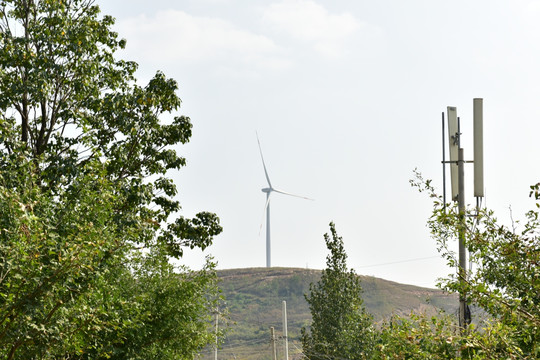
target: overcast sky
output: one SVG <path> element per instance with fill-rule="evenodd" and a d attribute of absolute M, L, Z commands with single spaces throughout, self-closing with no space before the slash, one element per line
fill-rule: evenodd
<path fill-rule="evenodd" d="M 518 0 L 449 1 L 391 0 L 364 1 L 296 0 L 98 0 L 103 12 L 117 18 L 116 30 L 127 40 L 127 49 L 117 55 L 139 63 L 138 77 L 143 85 L 158 69 L 178 81 L 183 102 L 180 114 L 190 116 L 194 125 L 192 141 L 177 150 L 187 158 L 188 166 L 172 175 L 178 186 L 183 215 L 192 216 L 199 211 L 213 211 L 220 216 L 224 231 L 204 254 L 200 250 L 187 252 L 182 263 L 197 269 L 207 254 L 213 255 L 220 269 L 265 267 L 265 227 L 260 231 L 266 195 L 260 189 L 267 186 L 256 140 L 258 132 L 272 185 L 283 190 L 316 199 L 312 201 L 274 194 L 271 201 L 272 229 L 272 265 L 324 269 L 326 252 L 323 236 L 332 220 L 344 239 L 349 264 L 357 273 L 433 288 L 437 278 L 452 272 L 439 257 L 425 224 L 432 210 L 431 201 L 408 185 L 416 167 L 441 190 L 441 112 L 455 105 L 462 120 L 464 156 L 472 160 L 472 98 L 484 98 L 485 185 L 487 206 L 496 210 L 501 221 L 510 221 L 509 205 L 517 219 L 534 203 L 528 198 L 528 186 L 540 180 L 540 145 L 540 1 Z M 466 186 L 467 202 L 474 203 L 471 181 Z M 465 171 L 472 175 L 472 164 Z"/>

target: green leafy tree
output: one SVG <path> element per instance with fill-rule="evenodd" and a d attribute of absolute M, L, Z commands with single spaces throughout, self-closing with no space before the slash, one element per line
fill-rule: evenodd
<path fill-rule="evenodd" d="M 3 173 L 0 177 L 0 207 L 1 219 L 0 258 L 2 271 L 0 282 L 0 348 L 7 358 L 44 358 L 60 349 L 77 353 L 85 347 L 83 337 L 90 337 L 102 326 L 115 326 L 119 319 L 111 316 L 101 307 L 88 307 L 88 303 L 99 299 L 100 294 L 112 294 L 114 290 L 108 276 L 122 266 L 125 256 L 124 248 L 128 236 L 120 238 L 110 219 L 114 215 L 115 199 L 113 190 L 104 179 L 90 177 L 72 187 L 78 191 L 69 194 L 61 193 L 62 202 L 42 192 L 39 187 L 32 185 L 34 163 L 22 164 L 20 171 L 28 173 L 21 180 L 20 186 L 15 187 L 13 179 L 6 181 Z M 102 306 L 108 302 L 101 301 Z"/>
<path fill-rule="evenodd" d="M 441 313 L 436 316 L 428 316 L 424 314 L 412 314 L 407 317 L 395 316 L 380 326 L 378 344 L 374 348 L 371 359 L 375 360 L 400 359 L 475 359 L 534 359 L 535 357 L 527 356 L 521 352 L 518 345 L 513 340 L 513 329 L 496 320 L 484 322 L 478 331 L 473 325 L 466 334 L 461 332 L 454 316 Z"/>
<path fill-rule="evenodd" d="M 456 331 L 455 321 L 450 316 L 442 314 L 435 316 L 429 317 L 423 314 L 413 314 L 408 317 L 393 316 L 390 320 L 381 325 L 378 344 L 374 349 L 372 359 L 455 359 L 461 342 Z"/>
<path fill-rule="evenodd" d="M 448 278 L 441 281 L 440 285 L 443 290 L 465 294 L 468 302 L 479 306 L 491 316 L 490 321 L 478 331 L 474 331 L 474 325 L 464 337 L 468 354 L 490 354 L 485 358 L 520 358 L 535 359 L 540 357 L 540 250 L 540 226 L 538 209 L 540 208 L 540 184 L 532 185 L 530 195 L 536 200 L 535 208 L 527 213 L 525 223 L 514 222 L 510 228 L 499 223 L 491 210 L 467 209 L 465 245 L 469 253 L 469 261 L 475 265 L 473 270 L 465 279 L 456 274 L 450 274 Z M 449 266 L 456 269 L 458 262 L 455 252 L 450 249 L 457 240 L 462 221 L 456 208 L 444 205 L 441 197 L 437 195 L 429 180 L 424 180 L 419 173 L 411 183 L 420 190 L 427 192 L 434 201 L 434 210 L 428 224 L 443 256 L 447 259 Z"/>
<path fill-rule="evenodd" d="M 442 254 L 451 268 L 457 268 L 458 261 L 451 245 L 457 241 L 465 217 L 466 236 L 465 244 L 470 253 L 470 259 L 475 265 L 474 270 L 465 278 L 460 278 L 458 273 L 451 274 L 438 285 L 445 291 L 465 294 L 468 301 L 484 310 L 487 317 L 474 322 L 464 331 L 459 328 L 456 318 L 443 314 L 429 317 L 424 314 L 412 314 L 408 317 L 395 316 L 373 329 L 370 320 L 363 311 L 357 312 L 353 310 L 361 308 L 361 301 L 356 303 L 349 289 L 354 288 L 354 277 L 349 276 L 345 263 L 346 258 L 342 242 L 331 223 L 332 238 L 326 234 L 325 239 L 331 253 L 327 259 L 327 266 L 319 283 L 312 285 L 308 300 L 313 318 L 311 329 L 302 329 L 303 353 L 310 359 L 455 359 L 536 359 L 540 357 L 540 269 L 538 265 L 540 260 L 540 224 L 539 220 L 540 196 L 540 184 L 532 185 L 530 195 L 536 200 L 535 208 L 527 213 L 525 223 L 513 222 L 511 227 L 501 225 L 490 210 L 467 209 L 467 216 L 461 216 L 456 208 L 444 204 L 441 197 L 437 195 L 429 180 L 424 180 L 418 172 L 417 178 L 410 182 L 422 192 L 427 192 L 434 201 L 434 210 L 428 224 Z M 348 309 L 347 304 L 360 304 Z M 359 288 L 352 293 L 360 296 Z"/>
<path fill-rule="evenodd" d="M 105 328 L 101 329 L 100 337 L 104 346 L 91 352 L 93 356 L 105 354 L 111 359 L 190 359 L 208 344 L 215 342 L 215 333 L 208 330 L 212 314 L 219 304 L 220 295 L 217 285 L 218 278 L 215 272 L 215 265 L 209 260 L 204 268 L 198 271 L 191 271 L 185 268 L 177 269 L 160 254 L 154 251 L 132 262 L 132 273 L 117 278 L 115 283 L 119 299 L 125 303 L 117 307 L 122 311 L 133 312 L 134 316 L 122 317 L 122 320 L 127 320 L 131 322 L 130 326 L 121 326 L 122 338 Z M 136 311 L 124 305 L 136 306 Z M 125 299 L 134 299 L 129 302 Z"/>
<path fill-rule="evenodd" d="M 152 358 L 167 359 L 190 358 L 215 338 L 208 327 L 212 309 L 216 308 L 219 301 L 217 278 L 211 262 L 200 272 L 178 271 L 169 263 L 166 247 L 153 247 L 148 254 L 134 250 L 130 244 L 144 234 L 145 229 L 123 226 L 116 229 L 117 201 L 115 188 L 98 174 L 74 185 L 79 189 L 74 197 L 68 198 L 69 193 L 60 193 L 63 202 L 43 193 L 39 187 L 26 183 L 14 189 L 12 180 L 8 187 L 4 178 L 0 175 L 0 338 L 0 353 L 8 359 L 52 359 L 59 358 L 82 359 L 145 359 Z M 28 163 L 20 169 L 32 174 L 33 163 Z"/>
<path fill-rule="evenodd" d="M 308 359 L 364 359 L 369 357 L 375 338 L 371 315 L 367 314 L 363 305 L 361 284 L 359 278 L 352 269 L 348 271 L 346 263 L 347 256 L 345 252 L 342 238 L 338 236 L 334 224 L 330 223 L 331 235 L 325 233 L 324 237 L 327 247 L 330 252 L 326 260 L 326 267 L 323 271 L 319 282 L 310 285 L 310 292 L 306 296 L 312 317 L 311 327 L 302 329 L 302 340 L 303 352 Z"/>
<path fill-rule="evenodd" d="M 100 16 L 99 9 L 92 0 L 0 0 L 0 195 L 0 355 L 8 359 L 192 358 L 194 353 L 213 338 L 205 327 L 209 309 L 215 307 L 215 280 L 211 264 L 201 273 L 178 272 L 167 263 L 170 257 L 180 258 L 185 247 L 205 249 L 222 230 L 216 214 L 201 212 L 191 220 L 177 215 L 179 208 L 176 187 L 166 172 L 180 169 L 186 162 L 172 146 L 189 141 L 191 134 L 191 119 L 178 115 L 165 122 L 162 117 L 179 110 L 178 83 L 159 72 L 143 88 L 135 83 L 136 63 L 115 59 L 114 52 L 126 44 L 111 30 L 114 20 L 108 16 Z"/>
<path fill-rule="evenodd" d="M 178 109 L 181 102 L 176 93 L 179 85 L 159 72 L 143 88 L 135 83 L 134 73 L 137 67 L 136 63 L 115 59 L 114 52 L 127 43 L 109 28 L 115 23 L 111 16 L 99 17 L 99 7 L 91 0 L 2 0 L 0 4 L 0 108 L 1 131 L 0 140 L 0 165 L 9 162 L 22 151 L 35 162 L 39 185 L 53 194 L 75 182 L 78 177 L 94 170 L 93 161 L 103 163 L 105 177 L 110 180 L 123 195 L 123 202 L 118 209 L 128 217 L 134 214 L 160 228 L 180 208 L 178 202 L 172 198 L 178 193 L 171 179 L 165 176 L 167 171 L 180 169 L 186 162 L 171 146 L 189 141 L 192 126 L 189 117 L 176 116 L 168 123 L 162 123 L 159 118 Z M 204 212 L 191 219 L 180 218 L 162 227 L 160 236 L 140 238 L 144 246 L 151 246 L 153 241 L 165 242 L 172 256 L 181 256 L 183 246 L 206 248 L 211 242 L 212 237 L 221 231 L 215 214 Z"/>

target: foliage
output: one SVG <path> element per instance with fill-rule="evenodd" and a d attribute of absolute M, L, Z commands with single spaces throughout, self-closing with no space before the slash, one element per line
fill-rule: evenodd
<path fill-rule="evenodd" d="M 171 116 L 180 106 L 177 83 L 158 72 L 144 88 L 135 83 L 136 63 L 115 59 L 114 52 L 126 44 L 111 30 L 114 20 L 108 16 L 101 17 L 93 0 L 0 0 L 0 201 L 0 354 L 7 359 L 191 358 L 194 352 L 213 340 L 214 334 L 208 331 L 208 314 L 218 301 L 215 274 L 211 263 L 201 272 L 176 271 L 168 262 L 170 257 L 181 258 L 184 247 L 205 249 L 222 230 L 216 215 L 204 211 L 189 220 L 175 214 L 180 209 L 176 187 L 166 173 L 181 168 L 186 162 L 172 146 L 189 141 L 191 134 L 191 120 L 184 116 Z"/>
<path fill-rule="evenodd" d="M 107 345 L 108 355 L 112 359 L 190 359 L 206 345 L 215 341 L 215 335 L 209 328 L 213 311 L 219 304 L 220 300 L 214 264 L 208 260 L 206 267 L 197 272 L 183 269 L 179 272 L 160 254 L 152 253 L 134 261 L 133 276 L 125 276 L 118 278 L 117 287 L 121 299 L 132 299 L 131 304 L 137 307 L 136 316 L 128 319 L 134 323 L 123 329 L 123 336 L 120 340 L 117 335 L 102 331 L 101 335 Z"/>
<path fill-rule="evenodd" d="M 540 247 L 538 209 L 540 205 L 540 183 L 531 187 L 531 195 L 536 200 L 535 209 L 528 212 L 521 231 L 517 229 L 517 222 L 512 224 L 512 229 L 500 224 L 494 216 L 493 211 L 472 209 L 467 210 L 465 228 L 466 232 L 465 245 L 475 269 L 464 279 L 455 274 L 442 281 L 441 286 L 444 290 L 465 294 L 468 302 L 479 306 L 492 316 L 492 323 L 484 329 L 482 333 L 471 332 L 472 341 L 481 353 L 491 353 L 490 358 L 538 358 L 540 354 L 540 281 Z M 451 243 L 457 239 L 459 229 L 462 223 L 456 208 L 444 205 L 430 183 L 417 174 L 416 180 L 411 183 L 421 191 L 426 191 L 434 201 L 434 210 L 428 224 L 442 254 L 448 261 L 449 266 L 456 268 L 458 263 L 455 253 L 451 250 Z M 482 334 L 496 334 L 499 340 L 486 341 Z"/>
<path fill-rule="evenodd" d="M 213 340 L 213 333 L 208 331 L 209 315 L 218 302 L 217 278 L 211 262 L 201 272 L 175 271 L 159 248 L 153 248 L 148 255 L 132 249 L 130 238 L 141 235 L 141 229 L 122 227 L 120 233 L 113 219 L 117 200 L 109 181 L 98 176 L 77 184 L 77 196 L 69 198 L 60 193 L 64 201 L 59 202 L 35 186 L 6 188 L 4 179 L 0 176 L 0 287 L 0 352 L 9 359 L 48 358 L 99 359 L 191 358 L 192 354 Z M 32 175 L 32 162 L 22 167 Z"/>
<path fill-rule="evenodd" d="M 220 321 L 219 328 L 227 327 L 226 336 L 218 352 L 220 358 L 265 359 L 272 359 L 269 349 L 269 327 L 274 326 L 278 338 L 281 334 L 282 322 L 281 303 L 284 299 L 287 303 L 288 334 L 290 358 L 296 358 L 301 352 L 301 328 L 309 326 L 312 320 L 308 304 L 302 294 L 308 293 L 310 284 L 321 280 L 322 271 L 302 268 L 252 268 L 250 269 L 233 269 L 216 271 L 220 279 L 219 285 L 226 300 L 230 316 L 227 321 Z M 381 279 L 359 275 L 363 291 L 362 296 L 366 309 L 373 317 L 377 327 L 378 322 L 389 318 L 392 314 L 425 311 L 434 315 L 440 308 L 452 313 L 456 306 L 456 297 L 445 293 L 437 289 L 429 289 L 397 283 Z M 202 359 L 214 359 L 213 347 L 209 345 L 203 353 Z M 279 358 L 283 348 L 282 344 L 277 344 Z"/>
<path fill-rule="evenodd" d="M 535 357 L 528 357 L 521 352 L 518 345 L 513 340 L 512 329 L 498 321 L 489 321 L 485 323 L 478 330 L 472 324 L 468 332 L 461 332 L 455 318 L 446 314 L 443 313 L 429 317 L 424 314 L 412 314 L 408 317 L 393 317 L 390 321 L 383 324 L 380 330 L 379 344 L 375 348 L 372 356 L 373 360 L 403 359 L 522 359 Z"/>
<path fill-rule="evenodd" d="M 429 317 L 425 315 L 420 315 L 412 313 L 409 317 L 393 317 L 381 326 L 379 344 L 375 347 L 372 359 L 455 359 L 457 350 L 456 345 L 456 328 L 454 323 L 451 318 L 443 314 L 436 316 Z"/>
<path fill-rule="evenodd" d="M 492 211 L 481 209 L 468 209 L 465 217 L 455 208 L 443 203 L 442 199 L 437 195 L 429 180 L 425 181 L 418 172 L 417 179 L 410 182 L 422 192 L 426 191 L 434 201 L 434 210 L 428 224 L 442 254 L 451 268 L 457 268 L 458 264 L 455 252 L 451 250 L 452 242 L 457 241 L 460 230 L 465 229 L 465 245 L 476 268 L 465 278 L 461 278 L 458 272 L 441 281 L 440 286 L 445 291 L 464 294 L 468 302 L 482 308 L 490 317 L 460 329 L 455 318 L 442 314 L 430 317 L 424 314 L 412 314 L 408 317 L 394 316 L 374 331 L 368 317 L 360 316 L 350 328 L 353 333 L 343 333 L 344 306 L 339 302 L 348 296 L 347 286 L 323 286 L 323 278 L 312 290 L 308 299 L 313 318 L 311 333 L 304 330 L 303 337 L 304 353 L 307 359 L 328 358 L 354 359 L 359 358 L 382 359 L 537 359 L 540 355 L 540 296 L 539 262 L 540 251 L 538 210 L 540 206 L 540 184 L 532 186 L 530 195 L 536 200 L 536 208 L 526 213 L 526 223 L 513 222 L 511 228 L 499 224 Z M 331 223 L 333 243 L 327 234 L 325 239 L 331 252 L 327 262 L 328 268 L 342 270 L 336 273 L 346 274 L 345 259 L 342 243 Z M 364 340 L 363 347 L 352 348 L 342 344 L 356 337 L 355 345 Z M 354 314 L 354 308 L 347 313 Z M 518 223 L 522 229 L 518 232 Z"/>
<path fill-rule="evenodd" d="M 361 295 L 362 291 L 359 278 L 353 270 L 347 270 L 346 255 L 342 238 L 338 236 L 334 224 L 330 223 L 331 236 L 327 234 L 324 235 L 326 245 L 330 253 L 327 257 L 326 267 L 323 271 L 320 281 L 310 286 L 310 292 L 306 296 L 312 317 L 310 329 L 302 328 L 302 341 L 303 351 L 308 359 L 335 359 L 339 358 L 350 359 L 359 359 L 368 358 L 375 339 L 371 316 L 366 313 Z"/>
<path fill-rule="evenodd" d="M 0 350 L 10 358 L 32 358 L 36 356 L 45 357 L 45 350 L 52 353 L 59 344 L 68 344 L 69 351 L 79 352 L 82 343 L 70 336 L 77 332 L 81 336 L 89 336 L 102 326 L 113 324 L 103 318 L 106 314 L 99 308 L 88 308 L 87 303 L 92 296 L 98 296 L 94 290 L 98 284 L 109 285 L 105 279 L 121 260 L 118 248 L 122 246 L 110 221 L 114 204 L 109 185 L 102 179 L 89 179 L 84 183 L 77 184 L 77 197 L 66 198 L 61 204 L 34 186 L 16 188 L 6 187 L 4 178 L 0 176 L 0 205 L 1 221 L 0 256 Z M 32 163 L 22 167 L 32 175 Z M 110 286 L 101 287 L 102 292 L 112 291 Z"/>
<path fill-rule="evenodd" d="M 159 71 L 144 88 L 135 83 L 134 73 L 137 67 L 136 63 L 114 59 L 114 52 L 126 44 L 110 28 L 115 21 L 109 16 L 99 17 L 99 9 L 92 0 L 1 0 L 0 5 L 0 121 L 0 164 L 9 163 L 21 150 L 36 162 L 40 186 L 54 194 L 77 181 L 78 177 L 93 171 L 93 161 L 103 163 L 105 177 L 111 181 L 123 195 L 123 203 L 118 205 L 123 218 L 135 212 L 141 220 L 151 223 L 160 228 L 179 207 L 179 202 L 173 199 L 177 192 L 174 182 L 165 176 L 167 171 L 180 169 L 186 162 L 171 146 L 189 141 L 192 126 L 189 117 L 177 116 L 166 124 L 160 122 L 161 117 L 177 110 L 181 102 L 176 93 L 178 85 Z M 172 256 L 182 256 L 182 246 L 206 248 L 221 230 L 217 217 L 213 214 L 202 212 L 192 220 L 181 217 L 161 228 L 159 236 L 143 237 L 137 240 L 145 246 L 153 246 L 155 241 L 165 243 Z"/>

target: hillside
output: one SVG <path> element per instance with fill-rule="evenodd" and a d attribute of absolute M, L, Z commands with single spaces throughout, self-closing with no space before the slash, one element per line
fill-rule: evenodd
<path fill-rule="evenodd" d="M 301 327 L 309 325 L 311 317 L 307 303 L 303 295 L 308 292 L 310 283 L 318 281 L 322 271 L 296 268 L 252 268 L 217 271 L 221 281 L 220 286 L 226 299 L 230 319 L 220 321 L 220 327 L 228 327 L 226 340 L 218 352 L 218 359 L 271 359 L 270 342 L 270 327 L 274 327 L 278 336 L 282 335 L 282 300 L 287 302 L 289 348 L 290 358 L 297 358 Z M 406 285 L 372 277 L 360 276 L 364 292 L 363 296 L 365 305 L 376 321 L 380 321 L 394 314 L 407 314 L 414 310 L 435 313 L 439 308 L 451 313 L 457 310 L 457 299 L 438 290 Z M 208 349 L 201 355 L 201 359 L 213 359 L 213 349 Z M 278 353 L 282 351 L 281 340 L 278 346 Z"/>

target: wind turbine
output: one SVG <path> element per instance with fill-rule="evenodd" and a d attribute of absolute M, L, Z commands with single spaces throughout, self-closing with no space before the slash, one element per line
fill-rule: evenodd
<path fill-rule="evenodd" d="M 314 200 L 306 197 L 285 192 L 275 188 L 272 185 L 266 168 L 262 151 L 259 139 L 257 134 L 256 134 L 263 166 L 266 178 L 268 185 L 268 187 L 261 189 L 266 195 L 266 203 L 264 209 L 266 213 L 266 266 L 267 268 L 271 267 L 271 250 L 270 215 L 270 197 L 272 192 L 274 192 L 286 195 L 300 198 L 310 200 Z"/>

